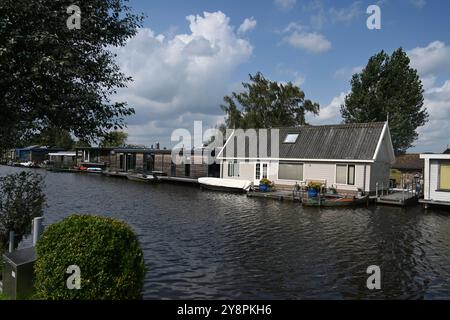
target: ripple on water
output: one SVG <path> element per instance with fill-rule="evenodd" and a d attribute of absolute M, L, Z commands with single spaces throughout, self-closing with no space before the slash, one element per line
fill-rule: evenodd
<path fill-rule="evenodd" d="M 148 299 L 274 299 L 405 298 L 450 298 L 450 213 L 443 211 L 424 211 L 419 207 L 401 209 L 388 207 L 329 210 L 305 209 L 297 204 L 254 199 L 239 195 L 201 191 L 194 187 L 162 184 L 158 185 L 146 185 L 102 176 L 45 172 L 48 207 L 45 211 L 45 224 L 54 223 L 71 214 L 102 214 L 126 221 L 134 228 L 140 240 L 148 270 L 144 286 L 144 297 Z M 382 291 L 370 292 L 366 287 L 368 265 L 380 265 L 382 273 Z M 0 167 L 0 176 L 19 168 Z"/>

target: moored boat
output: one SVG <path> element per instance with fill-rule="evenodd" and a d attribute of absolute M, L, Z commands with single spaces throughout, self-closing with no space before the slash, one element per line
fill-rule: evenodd
<path fill-rule="evenodd" d="M 218 191 L 235 192 L 243 193 L 250 191 L 253 185 L 252 181 L 244 180 L 225 179 L 215 178 L 208 178 L 199 178 L 198 181 L 201 187 L 206 189 Z"/>
<path fill-rule="evenodd" d="M 139 174 L 128 174 L 127 177 L 128 180 L 139 182 L 145 182 L 147 183 L 152 182 L 156 182 L 157 180 L 158 179 L 154 177 L 156 176 L 151 175 Z"/>
<path fill-rule="evenodd" d="M 352 206 L 367 205 L 369 201 L 369 196 L 358 197 L 340 196 L 327 196 L 325 195 L 320 197 L 308 198 L 302 200 L 302 205 L 312 207 L 341 207 Z"/>

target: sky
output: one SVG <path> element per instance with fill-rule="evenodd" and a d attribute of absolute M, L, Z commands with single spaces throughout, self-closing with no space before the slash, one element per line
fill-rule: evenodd
<path fill-rule="evenodd" d="M 321 108 L 319 116 L 308 116 L 307 121 L 313 125 L 341 123 L 340 107 L 350 89 L 350 80 L 353 73 L 361 71 L 371 56 L 382 50 L 392 53 L 396 48 L 403 47 L 410 57 L 412 66 L 417 69 L 424 85 L 425 106 L 430 116 L 427 125 L 418 129 L 419 138 L 408 152 L 442 152 L 450 142 L 450 1 L 432 0 L 328 1 L 324 0 L 154 0 L 131 0 L 129 4 L 135 12 L 147 15 L 143 26 L 125 46 L 114 50 L 117 54 L 117 62 L 125 73 L 135 80 L 125 89 L 120 90 L 115 99 L 128 102 L 137 112 L 127 119 L 128 142 L 150 146 L 158 142 L 169 148 L 177 143 L 170 140 L 175 129 L 187 129 L 193 133 L 194 121 L 202 121 L 203 131 L 224 122 L 224 114 L 220 108 L 224 96 L 242 89 L 241 83 L 248 80 L 248 75 L 261 72 L 269 79 L 281 82 L 293 82 L 305 92 L 306 98 L 319 103 Z M 378 5 L 381 10 L 381 30 L 369 30 L 366 22 L 370 15 L 366 12 L 370 5 Z"/>

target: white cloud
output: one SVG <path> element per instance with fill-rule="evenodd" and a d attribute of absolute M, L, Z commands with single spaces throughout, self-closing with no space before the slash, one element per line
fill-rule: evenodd
<path fill-rule="evenodd" d="M 319 115 L 314 117 L 309 115 L 307 119 L 310 123 L 314 125 L 329 124 L 336 124 L 342 122 L 342 119 L 340 111 L 342 105 L 344 104 L 347 93 L 342 92 L 339 96 L 334 97 L 328 105 L 324 107 L 321 107 Z"/>
<path fill-rule="evenodd" d="M 360 66 L 355 66 L 357 67 L 348 68 L 350 67 L 345 67 L 341 68 L 336 71 L 334 76 L 337 78 L 348 80 L 350 80 L 353 75 L 362 71 L 364 67 Z"/>
<path fill-rule="evenodd" d="M 429 121 L 425 126 L 419 129 L 419 139 L 417 143 L 418 147 L 420 147 L 421 151 L 438 152 L 442 152 L 450 142 L 450 80 L 447 80 L 442 87 L 433 88 L 427 91 L 424 96 L 425 98 L 424 104 L 427 109 L 430 116 Z"/>
<path fill-rule="evenodd" d="M 129 119 L 130 142 L 150 144 L 157 140 L 168 140 L 173 129 L 181 127 L 188 128 L 192 126 L 194 120 L 202 120 L 208 125 L 213 126 L 224 117 L 219 107 L 224 95 L 228 94 L 230 77 L 235 68 L 249 59 L 253 50 L 251 44 L 246 40 L 239 38 L 226 15 L 220 11 L 212 13 L 205 12 L 202 16 L 188 16 L 190 33 L 176 35 L 170 39 L 161 35 L 157 35 L 150 29 L 142 28 L 134 38 L 130 39 L 125 47 L 117 49 L 118 63 L 125 74 L 132 76 L 134 80 L 129 87 L 119 92 L 118 100 L 128 101 L 136 110 L 136 115 Z"/>
<path fill-rule="evenodd" d="M 444 71 L 450 71 L 450 46 L 447 46 L 444 42 L 438 41 L 434 41 L 426 47 L 418 47 L 411 50 L 407 52 L 411 60 L 411 65 L 418 70 L 421 75 L 426 76 L 431 74 L 438 73 Z"/>
<path fill-rule="evenodd" d="M 332 46 L 330 41 L 326 37 L 321 34 L 314 32 L 300 32 L 296 31 L 288 35 L 283 39 L 292 46 L 299 49 L 303 49 L 313 53 L 322 53 L 330 50 Z"/>
<path fill-rule="evenodd" d="M 410 0 L 410 1 L 414 6 L 418 8 L 422 8 L 426 5 L 426 1 L 424 0 Z"/>
<path fill-rule="evenodd" d="M 336 9 L 337 8 L 330 8 L 329 11 L 330 16 L 333 22 L 337 23 L 339 22 L 348 23 L 358 18 L 363 15 L 364 12 L 361 6 L 361 2 L 359 1 L 355 1 L 357 2 L 352 3 L 349 7 Z"/>
<path fill-rule="evenodd" d="M 240 34 L 243 34 L 254 29 L 256 27 L 257 23 L 257 21 L 252 17 L 250 18 L 246 18 L 240 26 L 238 30 L 239 35 Z"/>
<path fill-rule="evenodd" d="M 296 4 L 297 0 L 275 0 L 274 2 L 280 9 L 287 10 L 292 9 Z"/>

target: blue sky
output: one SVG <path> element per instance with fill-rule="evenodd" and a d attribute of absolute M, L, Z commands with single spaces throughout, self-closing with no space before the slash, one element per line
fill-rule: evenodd
<path fill-rule="evenodd" d="M 219 0 L 159 1 L 131 0 L 130 4 L 134 11 L 147 14 L 143 29 L 125 47 L 118 50 L 118 60 L 123 70 L 135 79 L 134 83 L 120 93 L 119 98 L 127 101 L 136 108 L 136 115 L 129 119 L 129 142 L 150 145 L 158 141 L 169 147 L 171 132 L 177 128 L 191 129 L 195 120 L 202 120 L 205 129 L 223 121 L 223 115 L 219 107 L 224 95 L 240 89 L 240 82 L 247 80 L 249 73 L 260 71 L 270 79 L 284 82 L 291 81 L 299 85 L 309 99 L 319 102 L 322 109 L 320 116 L 307 118 L 311 124 L 340 123 L 339 107 L 349 89 L 350 76 L 365 65 L 369 57 L 383 49 L 390 52 L 401 46 L 407 51 L 424 82 L 426 104 L 430 114 L 430 123 L 419 130 L 420 137 L 412 151 L 441 152 L 450 142 L 450 2 L 437 0 L 328 1 L 324 0 L 242 0 Z M 377 4 L 381 9 L 381 30 L 369 30 L 366 25 L 368 5 Z"/>

